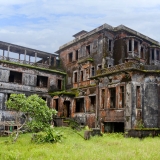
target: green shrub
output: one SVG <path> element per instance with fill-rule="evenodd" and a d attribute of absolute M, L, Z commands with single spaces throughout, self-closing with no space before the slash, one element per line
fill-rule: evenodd
<path fill-rule="evenodd" d="M 39 143 L 46 143 L 46 142 L 50 143 L 61 142 L 62 138 L 64 137 L 63 133 L 62 133 L 58 131 L 54 130 L 54 128 L 48 128 L 43 132 L 36 133 L 32 135 L 32 142 Z"/>

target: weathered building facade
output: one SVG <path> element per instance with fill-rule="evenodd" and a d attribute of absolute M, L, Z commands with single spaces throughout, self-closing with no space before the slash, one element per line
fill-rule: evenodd
<path fill-rule="evenodd" d="M 63 117 L 76 117 L 80 120 L 82 125 L 86 123 L 90 127 L 100 127 L 103 132 L 117 132 L 126 131 L 131 129 L 140 127 L 151 128 L 160 128 L 160 43 L 144 35 L 122 25 L 115 27 L 105 24 L 89 32 L 82 31 L 74 35 L 75 39 L 72 41 L 60 47 L 56 53 L 60 54 L 60 59 L 64 69 L 67 74 L 66 81 L 66 90 L 69 92 L 75 93 L 75 96 L 62 93 L 53 96 L 52 106 L 58 110 L 58 116 Z"/>
<path fill-rule="evenodd" d="M 50 91 L 63 90 L 64 84 L 63 86 L 65 74 L 66 73 L 56 70 L 58 64 L 57 59 L 58 56 L 56 54 L 52 54 L 45 52 L 12 44 L 4 42 L 0 42 L 1 55 L 0 56 L 0 122 L 13 120 L 15 119 L 14 112 L 7 109 L 5 103 L 9 98 L 10 94 L 15 93 L 23 93 L 27 95 L 25 96 L 28 96 L 32 94 L 37 94 L 45 100 L 47 101 L 48 106 L 50 106 L 51 101 L 52 97 L 47 93 Z M 15 52 L 18 56 L 18 58 L 11 58 Z"/>

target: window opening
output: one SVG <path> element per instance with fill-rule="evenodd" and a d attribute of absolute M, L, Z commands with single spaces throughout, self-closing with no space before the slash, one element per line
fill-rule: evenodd
<path fill-rule="evenodd" d="M 105 89 L 102 89 L 101 92 L 101 108 L 104 108 L 105 102 Z"/>
<path fill-rule="evenodd" d="M 60 89 L 61 91 L 62 87 L 62 80 L 58 79 L 58 89 Z"/>
<path fill-rule="evenodd" d="M 120 86 L 120 97 L 119 108 L 124 108 L 124 86 Z"/>
<path fill-rule="evenodd" d="M 81 81 L 83 81 L 83 71 L 81 71 Z"/>
<path fill-rule="evenodd" d="M 70 54 L 69 52 L 69 62 L 72 62 L 73 55 L 72 51 Z"/>
<path fill-rule="evenodd" d="M 76 54 L 75 59 L 78 60 L 78 50 L 76 50 Z"/>
<path fill-rule="evenodd" d="M 90 112 L 95 112 L 96 100 L 96 96 L 90 96 L 90 101 L 91 103 L 90 108 Z"/>
<path fill-rule="evenodd" d="M 95 68 L 93 67 L 91 68 L 92 72 L 91 70 L 92 76 L 95 76 Z"/>
<path fill-rule="evenodd" d="M 109 39 L 109 51 L 113 50 L 112 49 L 112 40 Z"/>
<path fill-rule="evenodd" d="M 48 85 L 48 77 L 42 76 L 37 76 L 37 86 L 40 87 L 47 87 Z"/>
<path fill-rule="evenodd" d="M 136 104 L 137 108 L 141 108 L 141 97 L 140 90 L 140 86 L 137 86 L 136 89 L 136 98 L 137 106 Z"/>
<path fill-rule="evenodd" d="M 154 60 L 154 49 L 152 49 L 152 60 Z"/>
<path fill-rule="evenodd" d="M 129 40 L 129 51 L 132 51 L 132 42 L 133 41 Z"/>
<path fill-rule="evenodd" d="M 13 71 L 10 71 L 9 82 L 12 82 L 22 84 L 22 73 Z"/>
<path fill-rule="evenodd" d="M 109 88 L 110 96 L 110 108 L 117 108 L 115 107 L 116 101 L 116 89 L 114 88 Z"/>
<path fill-rule="evenodd" d="M 75 112 L 84 112 L 84 98 L 78 98 L 80 99 L 76 99 L 76 108 Z"/>
<path fill-rule="evenodd" d="M 77 77 L 77 72 L 74 72 L 74 83 L 77 83 L 77 79 L 78 75 Z"/>
<path fill-rule="evenodd" d="M 144 57 L 143 53 L 144 49 L 145 48 L 141 47 L 141 56 L 142 60 Z"/>
<path fill-rule="evenodd" d="M 87 47 L 86 45 L 86 50 L 87 54 L 91 55 L 90 54 L 90 45 L 88 45 Z"/>
<path fill-rule="evenodd" d="M 156 54 L 157 60 L 160 60 L 159 55 L 159 51 L 157 49 Z"/>
<path fill-rule="evenodd" d="M 138 42 L 136 41 L 134 41 L 134 51 L 137 52 L 138 52 Z"/>

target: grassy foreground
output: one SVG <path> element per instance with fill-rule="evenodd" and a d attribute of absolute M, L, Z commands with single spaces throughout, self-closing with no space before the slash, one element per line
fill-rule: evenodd
<path fill-rule="evenodd" d="M 160 160 L 160 137 L 152 138 L 151 137 L 141 140 L 137 138 L 125 138 L 120 134 L 105 134 L 101 137 L 92 137 L 88 141 L 83 139 L 76 133 L 72 130 L 68 128 L 55 128 L 62 131 L 66 137 L 61 143 L 49 144 L 50 143 L 41 144 L 37 144 L 31 143 L 30 138 L 31 140 L 31 134 L 22 134 L 19 138 L 16 143 L 12 143 L 8 141 L 10 139 L 7 137 L 0 137 L 0 160 Z"/>

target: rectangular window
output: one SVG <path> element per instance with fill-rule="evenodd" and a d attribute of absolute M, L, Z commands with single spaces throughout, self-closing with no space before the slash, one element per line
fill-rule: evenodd
<path fill-rule="evenodd" d="M 138 42 L 136 41 L 134 41 L 134 52 L 138 52 Z"/>
<path fill-rule="evenodd" d="M 37 76 L 37 86 L 40 87 L 47 87 L 48 85 L 48 77 L 42 76 Z"/>
<path fill-rule="evenodd" d="M 78 77 L 77 72 L 74 72 L 74 83 L 77 83 Z"/>
<path fill-rule="evenodd" d="M 120 97 L 119 102 L 119 108 L 124 108 L 124 86 L 120 86 L 120 95 L 119 99 Z"/>
<path fill-rule="evenodd" d="M 105 89 L 102 89 L 101 92 L 101 108 L 104 108 L 105 102 Z"/>
<path fill-rule="evenodd" d="M 132 51 L 132 42 L 133 41 L 129 40 L 129 51 Z"/>
<path fill-rule="evenodd" d="M 60 89 L 61 91 L 62 87 L 62 80 L 58 79 L 58 84 L 57 85 L 58 89 Z"/>
<path fill-rule="evenodd" d="M 112 51 L 112 40 L 109 39 L 109 51 Z"/>
<path fill-rule="evenodd" d="M 157 49 L 156 54 L 157 60 L 160 60 L 159 55 L 159 51 Z"/>
<path fill-rule="evenodd" d="M 136 100 L 137 106 L 136 104 L 137 108 L 141 108 L 141 97 L 140 90 L 140 86 L 137 86 L 136 89 Z"/>
<path fill-rule="evenodd" d="M 73 52 L 69 53 L 68 57 L 69 55 L 68 59 L 69 57 L 69 62 L 72 62 L 73 57 L 73 53 L 71 53 Z"/>
<path fill-rule="evenodd" d="M 84 98 L 78 98 L 80 99 L 76 99 L 76 107 L 75 112 L 84 112 Z"/>
<path fill-rule="evenodd" d="M 78 60 L 78 51 L 77 49 L 75 53 L 76 55 L 75 56 L 75 60 Z"/>
<path fill-rule="evenodd" d="M 91 76 L 95 76 L 95 68 L 93 66 L 91 69 Z"/>
<path fill-rule="evenodd" d="M 110 98 L 110 108 L 116 108 L 116 105 L 115 107 L 116 103 L 116 88 L 109 88 Z"/>
<path fill-rule="evenodd" d="M 90 45 L 86 46 L 86 52 L 89 56 L 90 54 Z"/>
<path fill-rule="evenodd" d="M 83 71 L 81 71 L 81 81 L 83 81 Z"/>
<path fill-rule="evenodd" d="M 90 105 L 91 103 L 90 108 L 90 112 L 95 112 L 96 104 L 96 96 L 89 96 L 90 100 Z"/>
<path fill-rule="evenodd" d="M 154 49 L 152 49 L 152 60 L 154 60 Z"/>
<path fill-rule="evenodd" d="M 144 49 L 145 48 L 141 47 L 141 57 L 143 60 L 144 56 L 144 52 L 143 54 Z"/>
<path fill-rule="evenodd" d="M 10 71 L 9 82 L 18 83 L 18 84 L 22 84 L 22 73 L 20 72 Z"/>

